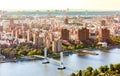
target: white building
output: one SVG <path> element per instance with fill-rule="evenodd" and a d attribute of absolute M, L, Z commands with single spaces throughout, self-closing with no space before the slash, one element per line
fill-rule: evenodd
<path fill-rule="evenodd" d="M 102 44 L 102 47 L 107 47 L 107 42 L 98 42 L 98 44 Z"/>

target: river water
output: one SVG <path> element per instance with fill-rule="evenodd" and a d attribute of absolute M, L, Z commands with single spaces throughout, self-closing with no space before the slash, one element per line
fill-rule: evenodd
<path fill-rule="evenodd" d="M 85 16 L 94 16 L 101 15 L 99 16 L 112 15 L 119 14 L 120 12 L 118 11 L 83 11 L 77 10 L 79 11 L 65 11 L 67 12 L 61 11 L 50 11 L 50 13 L 49 14 L 53 16 L 62 16 L 66 14 L 68 16 L 78 16 L 79 15 L 84 17 Z M 14 11 L 12 12 L 7 12 L 7 15 L 11 15 L 9 16 L 13 15 L 26 16 L 44 16 L 48 15 L 48 12 L 46 11 L 23 11 L 19 12 L 21 11 L 15 11 L 17 12 Z"/>
<path fill-rule="evenodd" d="M 35 61 L 26 61 L 22 62 L 10 63 L 0 63 L 0 76 L 68 76 L 70 72 L 75 72 L 80 69 L 84 69 L 89 66 L 92 66 L 93 68 L 97 68 L 102 65 L 114 63 L 120 63 L 120 49 L 116 48 L 114 49 L 112 49 L 107 52 L 98 50 L 96 50 L 94 51 L 100 54 L 98 55 L 91 55 L 79 56 L 76 54 L 74 54 L 67 56 L 64 57 L 64 61 L 66 68 L 65 70 L 58 70 L 59 64 L 53 61 L 49 61 L 51 62 L 48 64 L 42 64 L 42 61 L 41 60 Z"/>

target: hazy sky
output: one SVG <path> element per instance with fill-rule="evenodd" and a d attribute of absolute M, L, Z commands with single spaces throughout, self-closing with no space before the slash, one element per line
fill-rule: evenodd
<path fill-rule="evenodd" d="M 3 10 L 9 10 L 7 9 L 11 10 L 15 9 L 19 10 L 23 10 L 24 8 L 24 10 L 35 9 L 68 9 L 66 8 L 73 9 L 81 9 L 85 10 L 83 9 L 88 10 L 120 10 L 120 0 L 0 0 L 0 9 Z"/>

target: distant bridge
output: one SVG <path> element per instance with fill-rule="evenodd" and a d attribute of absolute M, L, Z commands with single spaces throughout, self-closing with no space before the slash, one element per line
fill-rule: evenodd
<path fill-rule="evenodd" d="M 56 60 L 52 58 L 47 57 L 47 50 L 48 49 L 44 48 L 44 56 L 38 55 L 33 55 L 34 57 L 43 58 L 44 59 L 43 64 L 51 63 L 48 61 L 52 61 L 59 64 L 61 66 L 57 68 L 60 70 L 62 70 L 66 68 L 67 67 L 71 69 L 77 68 L 77 67 L 66 64 L 63 62 L 63 52 L 60 52 L 60 61 L 58 60 Z"/>

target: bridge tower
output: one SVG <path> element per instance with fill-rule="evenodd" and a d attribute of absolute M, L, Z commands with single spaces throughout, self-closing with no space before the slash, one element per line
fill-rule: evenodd
<path fill-rule="evenodd" d="M 47 56 L 47 48 L 44 48 L 44 62 L 41 64 L 45 64 L 49 63 Z"/>
<path fill-rule="evenodd" d="M 65 66 L 64 68 L 63 61 L 63 52 L 60 52 L 60 68 L 59 66 L 58 70 L 62 70 L 66 68 Z"/>

